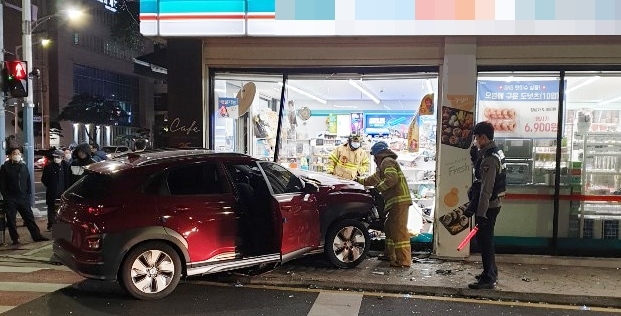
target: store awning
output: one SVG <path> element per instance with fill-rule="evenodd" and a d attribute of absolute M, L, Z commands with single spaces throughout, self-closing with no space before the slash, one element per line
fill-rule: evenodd
<path fill-rule="evenodd" d="M 160 49 L 153 52 L 145 55 L 139 56 L 133 59 L 134 63 L 134 73 L 141 75 L 146 76 L 152 77 L 158 79 L 165 79 L 167 75 L 167 49 Z"/>

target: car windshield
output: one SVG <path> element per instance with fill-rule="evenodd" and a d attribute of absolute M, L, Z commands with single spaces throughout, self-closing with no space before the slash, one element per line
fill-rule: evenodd
<path fill-rule="evenodd" d="M 69 199 L 90 201 L 99 200 L 106 196 L 110 188 L 111 178 L 110 176 L 90 171 L 86 171 L 86 175 L 80 179 L 64 193 Z"/>
<path fill-rule="evenodd" d="M 287 169 L 277 164 L 268 162 L 259 162 L 260 165 L 265 173 L 275 195 L 276 194 L 298 192 L 302 190 L 304 186 L 299 178 Z"/>

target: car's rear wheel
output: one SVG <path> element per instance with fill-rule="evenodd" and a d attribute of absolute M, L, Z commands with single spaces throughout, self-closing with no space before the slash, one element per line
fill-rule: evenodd
<path fill-rule="evenodd" d="M 127 256 L 121 267 L 121 281 L 123 286 L 130 294 L 136 298 L 144 300 L 151 300 L 163 298 L 168 295 L 175 289 L 179 282 L 182 270 L 181 261 L 175 250 L 170 246 L 164 243 L 154 242 L 144 244 L 140 245 L 130 251 Z"/>
<path fill-rule="evenodd" d="M 370 243 L 371 239 L 368 230 L 362 222 L 352 219 L 345 219 L 331 226 L 326 237 L 326 241 L 324 250 L 331 263 L 337 267 L 342 268 L 351 268 L 356 266 L 365 259 L 370 248 Z"/>

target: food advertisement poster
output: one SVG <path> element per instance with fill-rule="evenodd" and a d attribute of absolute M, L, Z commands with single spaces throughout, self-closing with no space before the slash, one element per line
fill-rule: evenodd
<path fill-rule="evenodd" d="M 441 180 L 445 185 L 438 188 L 439 195 L 438 222 L 442 225 L 437 227 L 443 227 L 450 236 L 455 236 L 455 244 L 459 243 L 459 234 L 470 228 L 470 219 L 463 214 L 467 204 L 466 192 L 471 183 L 472 171 L 472 165 L 467 154 L 472 142 L 472 130 L 475 123 L 474 118 L 474 95 L 448 95 L 446 104 L 442 106 L 439 114 L 441 123 L 441 146 L 448 146 L 442 151 L 449 154 L 440 162 Z M 462 182 L 457 179 L 462 179 L 465 184 L 457 185 Z M 454 251 L 446 249 L 450 254 Z"/>
<path fill-rule="evenodd" d="M 408 152 L 418 152 L 420 145 L 420 121 L 419 123 L 420 116 L 429 115 L 434 115 L 434 94 L 432 93 L 424 96 L 421 100 L 419 107 L 418 112 L 411 121 L 408 130 Z"/>
<path fill-rule="evenodd" d="M 478 112 L 477 121 L 489 121 L 495 128 L 495 137 L 540 138 L 555 138 L 557 133 L 559 86 L 560 82 L 556 80 L 538 81 L 499 81 L 483 80 L 478 82 Z"/>

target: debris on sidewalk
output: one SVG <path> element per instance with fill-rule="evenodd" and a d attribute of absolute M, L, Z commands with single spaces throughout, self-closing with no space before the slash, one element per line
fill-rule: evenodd
<path fill-rule="evenodd" d="M 379 275 L 385 275 L 385 272 L 381 271 L 373 271 L 372 274 Z"/>
<path fill-rule="evenodd" d="M 438 269 L 437 271 L 436 269 L 436 274 L 445 275 L 445 276 L 453 274 L 452 270 L 450 269 Z"/>

